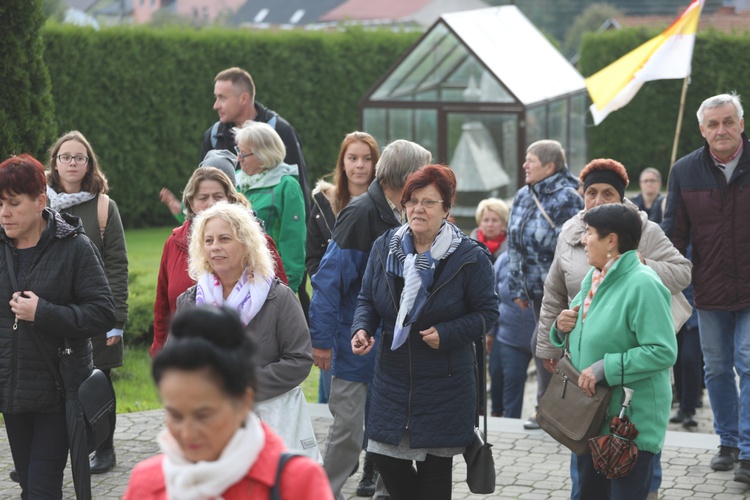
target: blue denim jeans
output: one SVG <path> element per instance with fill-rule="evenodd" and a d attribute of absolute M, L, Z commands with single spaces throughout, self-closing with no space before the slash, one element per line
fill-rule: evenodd
<path fill-rule="evenodd" d="M 705 370 L 705 382 L 714 416 L 714 429 L 722 445 L 740 448 L 740 459 L 750 460 L 750 307 L 737 311 L 711 311 L 698 309 L 699 330 Z M 739 394 L 735 375 L 735 369 L 740 378 Z"/>
<path fill-rule="evenodd" d="M 528 367 L 532 356 L 529 350 L 511 346 L 503 342 L 495 341 L 498 346 L 499 363 L 501 364 L 502 376 L 502 406 L 504 410 L 504 416 L 507 418 L 521 418 L 526 380 Z M 493 353 L 495 350 L 495 345 L 493 345 Z"/>
<path fill-rule="evenodd" d="M 580 491 L 580 484 L 578 470 L 578 462 L 579 458 L 576 454 L 571 453 L 570 471 L 572 488 L 571 486 L 571 500 L 580 500 L 581 496 Z M 649 489 L 649 492 L 658 492 L 662 482 L 663 473 L 662 472 L 661 459 L 662 453 L 661 451 L 654 456 L 652 477 Z"/>
<path fill-rule="evenodd" d="M 502 359 L 500 355 L 501 343 L 497 338 L 495 338 L 490 352 L 488 369 L 489 371 L 491 386 L 490 385 L 491 407 L 491 411 L 492 415 L 501 416 L 505 416 L 503 402 L 503 385 L 504 387 Z"/>
<path fill-rule="evenodd" d="M 636 464 L 627 476 L 617 479 L 608 479 L 604 476 L 597 473 L 594 467 L 591 452 L 577 458 L 578 476 L 580 480 L 580 500 L 601 500 L 605 499 L 620 500 L 645 500 L 650 490 L 654 469 L 653 463 L 655 459 L 655 454 L 639 450 Z"/>

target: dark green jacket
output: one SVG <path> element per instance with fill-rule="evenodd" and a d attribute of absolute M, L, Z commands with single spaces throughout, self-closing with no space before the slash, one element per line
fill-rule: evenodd
<path fill-rule="evenodd" d="M 115 328 L 123 329 L 128 317 L 128 260 L 126 244 L 123 227 L 117 205 L 113 199 L 109 199 L 107 222 L 103 240 L 100 231 L 97 212 L 98 196 L 90 200 L 75 206 L 60 210 L 80 218 L 86 234 L 99 251 L 103 260 L 106 273 L 115 303 L 116 317 Z M 106 332 L 91 338 L 94 352 L 94 364 L 97 368 L 106 369 L 122 366 L 123 362 L 123 341 L 119 342 L 113 346 L 106 346 Z"/>

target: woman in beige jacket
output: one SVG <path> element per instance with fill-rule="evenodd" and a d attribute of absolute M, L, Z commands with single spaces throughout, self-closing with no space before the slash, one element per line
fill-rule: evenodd
<path fill-rule="evenodd" d="M 565 223 L 558 239 L 554 258 L 544 285 L 544 292 L 538 326 L 538 339 L 536 355 L 544 361 L 544 367 L 553 372 L 562 354 L 561 350 L 551 344 L 549 332 L 557 317 L 569 304 L 579 291 L 583 280 L 590 268 L 582 241 L 587 229 L 583 217 L 589 209 L 603 204 L 620 203 L 638 212 L 638 207 L 624 197 L 624 191 L 629 182 L 625 167 L 613 159 L 594 159 L 581 171 L 580 178 L 584 185 L 584 198 L 585 208 Z M 693 310 L 681 292 L 690 284 L 692 264 L 672 244 L 658 224 L 649 220 L 645 212 L 639 211 L 643 225 L 641 238 L 638 248 L 638 254 L 642 262 L 652 268 L 672 294 L 672 315 L 676 332 L 687 320 Z M 573 484 L 572 498 L 577 498 L 577 477 L 572 476 Z M 652 492 L 659 489 L 660 475 L 655 485 L 652 481 Z M 660 470 L 659 455 L 656 462 Z"/>

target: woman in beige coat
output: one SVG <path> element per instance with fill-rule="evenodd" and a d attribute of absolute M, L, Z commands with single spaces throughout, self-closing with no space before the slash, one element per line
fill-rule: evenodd
<path fill-rule="evenodd" d="M 544 367 L 553 372 L 563 352 L 551 344 L 549 332 L 558 315 L 565 309 L 580 290 L 581 284 L 590 268 L 582 239 L 588 229 L 583 217 L 588 210 L 596 206 L 613 203 L 621 203 L 635 211 L 640 209 L 623 196 L 629 181 L 625 167 L 613 159 L 594 159 L 581 171 L 580 178 L 584 185 L 584 198 L 585 208 L 565 223 L 558 239 L 554 258 L 544 285 L 544 292 L 538 326 L 539 331 L 536 355 L 544 361 Z M 643 225 L 641 238 L 638 248 L 638 254 L 642 262 L 652 268 L 672 294 L 672 315 L 676 332 L 688 320 L 692 309 L 681 292 L 690 284 L 692 264 L 671 243 L 657 223 L 648 220 L 647 213 L 639 211 Z M 659 477 L 656 483 L 652 482 L 652 491 L 658 490 L 660 482 L 660 464 L 657 456 Z M 577 498 L 577 477 L 573 476 L 573 498 Z"/>

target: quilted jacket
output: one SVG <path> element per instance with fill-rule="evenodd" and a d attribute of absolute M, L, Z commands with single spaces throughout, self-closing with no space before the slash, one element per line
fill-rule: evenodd
<path fill-rule="evenodd" d="M 397 446 L 405 430 L 409 429 L 410 448 L 464 447 L 471 443 L 476 407 L 475 354 L 474 341 L 492 329 L 498 317 L 498 299 L 494 289 L 494 277 L 488 251 L 481 245 L 465 236 L 456 250 L 437 267 L 433 284 L 423 310 L 411 328 L 408 340 L 396 350 L 390 350 L 404 280 L 385 271 L 389 242 L 396 229 L 392 229 L 375 242 L 367 266 L 351 331 L 363 329 L 372 335 L 382 322 L 382 335 L 373 349 L 377 354 L 366 426 L 367 438 Z M 435 350 L 424 342 L 419 332 L 433 326 L 439 331 L 439 349 Z"/>
<path fill-rule="evenodd" d="M 744 150 L 728 184 L 724 175 L 713 162 L 707 145 L 683 157 L 674 164 L 668 180 L 669 192 L 662 227 L 677 249 L 685 255 L 688 244 L 692 241 L 693 282 L 695 297 L 695 305 L 698 309 L 739 311 L 750 306 L 750 230 L 747 225 L 750 218 L 750 143 L 743 133 Z"/>
<path fill-rule="evenodd" d="M 566 168 L 540 181 L 532 186 L 525 186 L 518 191 L 513 203 L 508 224 L 509 284 L 511 298 L 535 301 L 541 300 L 543 295 L 544 282 L 553 259 L 557 240 L 564 223 L 585 206 L 577 190 L 578 182 Z M 536 194 L 540 203 L 554 224 L 554 229 L 538 208 L 532 194 L 532 189 Z"/>
<path fill-rule="evenodd" d="M 47 224 L 36 247 L 36 252 L 26 277 L 24 289 L 35 293 L 39 298 L 34 322 L 19 321 L 19 330 L 13 331 L 14 317 L 9 305 L 13 292 L 6 257 L 8 247 L 16 255 L 12 240 L 0 228 L 0 411 L 13 414 L 31 412 L 51 413 L 63 411 L 63 401 L 41 353 L 33 340 L 31 329 L 36 330 L 45 350 L 55 364 L 59 359 L 59 349 L 64 348 L 64 339 L 69 337 L 86 357 L 81 363 L 91 364 L 90 337 L 112 329 L 116 323 L 114 303 L 101 258 L 93 244 L 83 233 L 79 218 L 65 214 L 59 214 L 48 208 L 42 214 Z"/>

